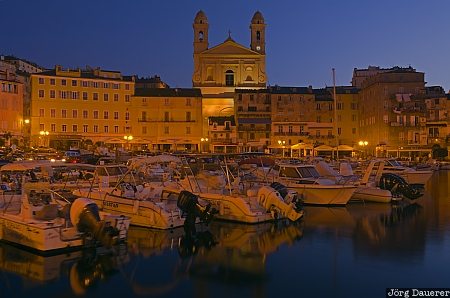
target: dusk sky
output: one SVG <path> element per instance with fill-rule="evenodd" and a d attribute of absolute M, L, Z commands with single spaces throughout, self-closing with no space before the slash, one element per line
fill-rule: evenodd
<path fill-rule="evenodd" d="M 0 53 L 14 55 L 51 68 L 56 64 L 72 68 L 89 66 L 112 70 L 118 70 L 127 75 L 136 74 L 142 76 L 158 75 L 172 87 L 191 87 L 193 40 L 192 22 L 198 10 L 203 10 L 208 17 L 210 48 L 226 40 L 229 31 L 236 42 L 248 47 L 250 43 L 249 23 L 255 11 L 261 11 L 266 21 L 266 66 L 269 85 L 312 86 L 316 88 L 332 85 L 332 67 L 336 69 L 337 85 L 349 85 L 353 69 L 372 65 L 386 68 L 394 66 L 411 66 L 424 73 L 428 85 L 442 85 L 447 92 L 450 87 L 450 25 L 448 19 L 450 0 L 413 1 L 409 0 L 279 0 L 226 0 L 127 0 L 0 0 L 0 26 L 1 30 Z"/>

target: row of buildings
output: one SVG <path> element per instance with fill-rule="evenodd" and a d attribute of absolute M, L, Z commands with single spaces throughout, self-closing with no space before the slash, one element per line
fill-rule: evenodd
<path fill-rule="evenodd" d="M 382 68 L 370 66 L 366 69 L 354 69 L 351 85 L 318 88 L 294 86 L 268 86 L 265 68 L 265 22 L 261 12 L 256 12 L 250 21 L 250 48 L 246 47 L 234 41 L 229 33 L 223 43 L 210 48 L 208 41 L 209 24 L 205 13 L 199 10 L 194 20 L 193 62 L 192 88 L 171 88 L 157 76 L 146 78 L 122 75 L 120 71 L 107 71 L 99 68 L 65 69 L 58 65 L 51 69 L 45 69 L 25 60 L 3 55 L 0 60 L 0 98 L 1 131 L 6 142 L 21 145 L 52 147 L 61 149 L 76 146 L 102 145 L 132 149 L 146 149 L 164 151 L 190 151 L 237 152 L 275 150 L 303 155 L 314 154 L 314 149 L 333 151 L 333 146 L 342 152 L 359 150 L 378 155 L 427 155 L 434 146 L 447 147 L 449 143 L 449 95 L 439 86 L 426 86 L 423 73 L 409 67 Z"/>

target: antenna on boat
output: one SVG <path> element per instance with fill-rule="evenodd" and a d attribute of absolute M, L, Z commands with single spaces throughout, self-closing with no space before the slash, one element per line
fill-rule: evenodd
<path fill-rule="evenodd" d="M 334 113 L 334 125 L 336 137 L 336 160 L 339 160 L 339 138 L 337 120 L 337 104 L 336 89 L 335 72 L 335 68 L 332 68 L 333 86 L 333 93 Z"/>

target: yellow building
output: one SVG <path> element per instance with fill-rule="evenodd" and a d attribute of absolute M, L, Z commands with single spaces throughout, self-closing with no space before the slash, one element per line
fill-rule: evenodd
<path fill-rule="evenodd" d="M 194 69 L 192 77 L 193 87 L 200 88 L 203 96 L 203 117 L 232 115 L 234 110 L 233 105 L 235 88 L 245 88 L 252 89 L 265 88 L 267 80 L 265 61 L 265 25 L 263 16 L 260 12 L 256 12 L 253 17 L 250 26 L 251 40 L 250 49 L 234 41 L 229 33 L 228 38 L 222 43 L 210 48 L 208 43 L 209 38 L 208 34 L 209 26 L 208 19 L 203 11 L 199 11 L 196 16 L 193 24 L 194 36 L 193 49 Z M 207 132 L 207 125 L 205 125 L 204 132 Z"/>
<path fill-rule="evenodd" d="M 91 143 L 121 144 L 125 143 L 124 136 L 134 134 L 131 124 L 129 108 L 131 104 L 131 97 L 134 93 L 134 83 L 132 77 L 122 76 L 120 72 L 89 68 L 85 70 L 77 69 L 72 69 L 63 70 L 61 66 L 56 66 L 55 69 L 31 75 L 31 145 L 65 149 L 71 146 L 78 146 L 82 143 Z"/>
<path fill-rule="evenodd" d="M 15 74 L 6 69 L 3 72 L 0 68 L 0 139 L 3 139 L 0 145 L 9 145 L 14 142 L 17 146 L 22 138 L 24 126 L 23 113 L 23 84 L 17 81 Z"/>
<path fill-rule="evenodd" d="M 202 97 L 200 89 L 168 88 L 136 88 L 135 94 L 132 98 L 132 106 L 130 107 L 131 121 L 134 137 L 132 143 L 137 142 L 148 145 L 148 149 L 164 151 L 187 151 L 192 152 L 199 151 L 201 146 L 208 146 L 202 143 L 202 137 L 205 142 L 206 136 L 202 136 Z"/>

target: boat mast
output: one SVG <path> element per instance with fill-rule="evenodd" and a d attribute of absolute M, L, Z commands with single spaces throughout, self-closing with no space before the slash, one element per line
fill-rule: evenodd
<path fill-rule="evenodd" d="M 332 68 L 333 86 L 333 93 L 334 113 L 334 121 L 333 119 L 335 132 L 336 142 L 336 160 L 339 160 L 339 138 L 337 120 L 337 102 L 336 91 L 335 72 L 335 68 Z"/>

